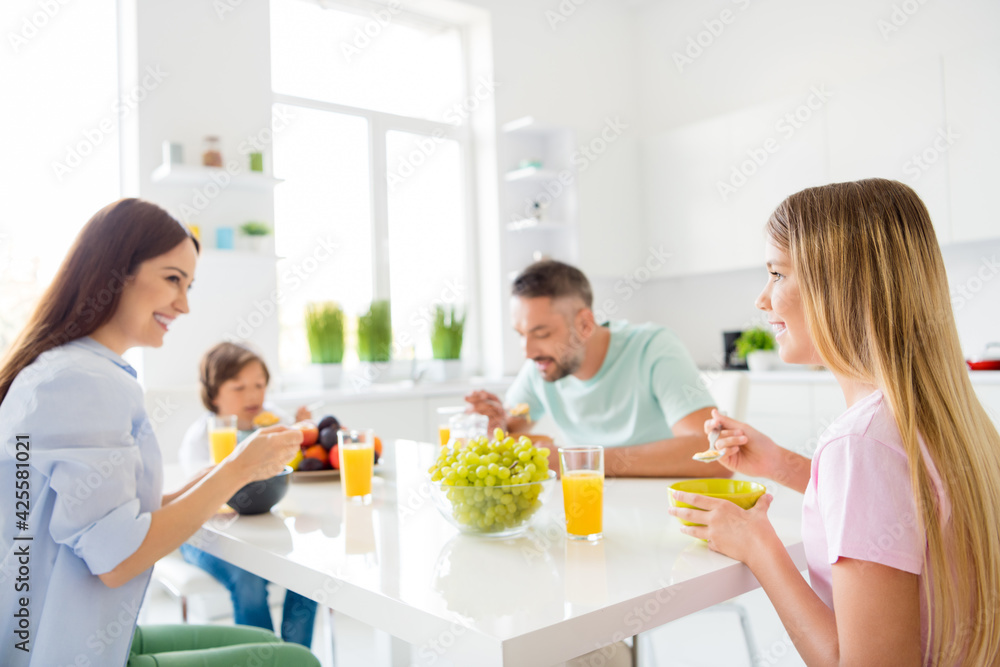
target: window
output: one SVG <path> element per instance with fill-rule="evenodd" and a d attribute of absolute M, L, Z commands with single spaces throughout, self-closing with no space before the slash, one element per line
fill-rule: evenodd
<path fill-rule="evenodd" d="M 340 303 L 348 317 L 349 356 L 352 325 L 375 298 L 391 300 L 395 358 L 431 358 L 430 327 L 435 304 L 465 305 L 468 299 L 469 185 L 467 174 L 469 131 L 460 112 L 465 90 L 463 40 L 458 28 L 401 12 L 395 4 L 364 9 L 321 5 L 303 0 L 276 0 L 271 6 L 275 177 L 285 180 L 275 188 L 275 229 L 282 291 L 280 347 L 281 363 L 285 369 L 303 368 L 310 360 L 304 325 L 304 309 L 308 302 L 333 300 Z M 315 251 L 320 246 L 335 248 L 330 256 Z"/>
<path fill-rule="evenodd" d="M 116 3 L 53 4 L 55 15 L 45 15 L 36 3 L 18 2 L 8 8 L 12 27 L 0 52 L 0 68 L 8 97 L 0 109 L 0 126 L 13 130 L 5 133 L 4 157 L 0 162 L 0 182 L 4 182 L 4 212 L 0 229 L 0 357 L 23 328 L 45 287 L 49 284 L 81 227 L 97 210 L 120 197 L 118 120 L 136 112 L 136 91 L 123 91 L 119 99 Z"/>

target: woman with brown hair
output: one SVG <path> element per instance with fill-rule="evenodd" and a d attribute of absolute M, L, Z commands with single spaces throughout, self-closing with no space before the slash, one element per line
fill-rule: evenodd
<path fill-rule="evenodd" d="M 201 665 L 230 664 L 246 656 L 246 642 L 264 642 L 256 652 L 260 664 L 318 665 L 314 657 L 299 645 L 284 645 L 271 634 L 251 628 L 175 629 L 136 628 L 136 618 L 155 562 L 187 540 L 245 483 L 274 476 L 295 453 L 302 434 L 276 426 L 242 442 L 228 458 L 175 493 L 163 495 L 161 458 L 134 371 L 121 356 L 133 346 L 160 347 L 173 319 L 188 312 L 187 293 L 194 278 L 199 245 L 187 229 L 159 207 L 137 199 L 123 199 L 102 209 L 85 225 L 27 325 L 0 366 L 0 476 L 16 481 L 17 513 L 5 512 L 0 520 L 0 580 L 14 586 L 17 595 L 2 597 L 0 629 L 8 639 L 0 649 L 0 663 L 5 665 L 108 664 L 165 664 L 156 653 L 197 650 L 172 654 L 170 664 L 185 664 L 184 658 L 198 658 Z"/>
<path fill-rule="evenodd" d="M 705 526 L 682 528 L 685 533 L 708 540 L 709 547 L 746 563 L 771 599 L 800 654 L 808 665 L 996 665 L 1000 660 L 1000 626 L 995 607 L 1000 588 L 1000 436 L 976 396 L 961 353 L 943 261 L 927 210 L 913 190 L 895 181 L 872 179 L 807 189 L 787 198 L 767 223 L 766 265 L 771 278 L 756 302 L 773 324 L 784 362 L 825 365 L 838 380 L 849 407 L 823 435 L 811 460 L 782 448 L 746 424 L 715 414 L 705 429 L 723 428 L 716 446 L 726 454 L 720 461 L 730 470 L 771 479 L 804 494 L 802 533 L 812 588 L 802 579 L 767 519 L 768 495 L 746 512 L 729 502 L 686 493 L 677 497 L 703 510 L 672 509 L 670 513 Z"/>

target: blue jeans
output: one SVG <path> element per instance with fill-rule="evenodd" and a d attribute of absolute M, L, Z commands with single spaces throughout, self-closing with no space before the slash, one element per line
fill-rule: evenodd
<path fill-rule="evenodd" d="M 192 546 L 184 543 L 180 550 L 185 560 L 203 569 L 225 586 L 230 593 L 234 609 L 234 622 L 238 625 L 247 625 L 274 631 L 267 599 L 266 580 Z M 317 603 L 289 590 L 285 595 L 281 627 L 281 636 L 284 641 L 297 643 L 307 647 L 311 645 Z"/>

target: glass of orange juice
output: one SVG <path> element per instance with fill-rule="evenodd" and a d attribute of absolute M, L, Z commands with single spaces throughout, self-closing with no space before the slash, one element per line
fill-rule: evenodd
<path fill-rule="evenodd" d="M 237 417 L 233 415 L 214 415 L 209 425 L 209 439 L 211 452 L 214 463 L 219 463 L 234 451 L 237 443 Z"/>
<path fill-rule="evenodd" d="M 438 430 L 440 445 L 445 447 L 448 443 L 451 436 L 451 429 L 450 420 L 455 415 L 460 415 L 464 413 L 466 409 L 464 406 L 450 406 L 448 407 L 441 407 L 437 408 L 436 412 L 438 416 Z"/>
<path fill-rule="evenodd" d="M 338 433 L 338 454 L 340 466 L 341 483 L 345 498 L 356 504 L 369 504 L 373 498 L 371 492 L 374 461 L 374 433 L 373 429 L 355 430 L 342 429 Z"/>
<path fill-rule="evenodd" d="M 561 475 L 568 538 L 593 541 L 602 539 L 604 462 L 603 446 L 583 446 L 559 448 Z"/>

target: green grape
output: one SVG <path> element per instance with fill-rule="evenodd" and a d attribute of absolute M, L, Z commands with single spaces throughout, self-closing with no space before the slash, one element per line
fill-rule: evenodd
<path fill-rule="evenodd" d="M 543 488 L 541 482 L 548 479 L 548 448 L 536 448 L 527 437 L 515 438 L 497 430 L 493 438 L 479 437 L 459 446 L 440 450 L 436 461 L 428 470 L 432 480 L 440 483 L 447 499 L 451 504 L 452 517 L 461 525 L 479 532 L 495 532 L 523 525 L 541 505 L 539 498 Z"/>

